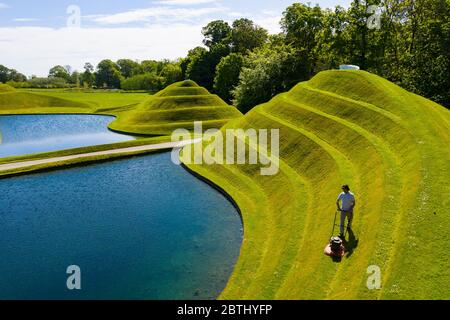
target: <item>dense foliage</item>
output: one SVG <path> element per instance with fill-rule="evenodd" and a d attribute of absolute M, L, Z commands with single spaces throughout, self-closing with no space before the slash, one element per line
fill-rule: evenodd
<path fill-rule="evenodd" d="M 164 79 L 161 77 L 153 73 L 142 74 L 138 75 L 125 79 L 121 82 L 121 86 L 123 90 L 144 90 L 153 92 L 157 92 L 163 88 Z"/>
<path fill-rule="evenodd" d="M 324 9 L 320 7 L 294 3 L 283 12 L 283 17 L 280 23 L 282 32 L 277 35 L 268 36 L 267 31 L 247 19 L 236 20 L 231 26 L 220 20 L 209 23 L 203 30 L 205 48 L 199 47 L 190 51 L 187 58 L 182 62 L 185 78 L 190 78 L 213 90 L 228 102 L 233 101 L 241 111 L 246 112 L 257 104 L 267 101 L 278 93 L 288 90 L 300 81 L 308 80 L 320 71 L 339 68 L 340 64 L 352 64 L 390 80 L 411 91 L 431 99 L 450 108 L 450 0 L 354 0 L 348 9 L 339 6 L 333 9 Z"/>
<path fill-rule="evenodd" d="M 268 45 L 252 52 L 244 59 L 244 66 L 240 74 L 239 83 L 232 92 L 235 99 L 234 101 L 241 111 L 245 113 L 253 107 L 269 100 L 278 93 L 287 91 L 300 81 L 307 80 L 307 71 L 304 61 L 298 59 L 299 51 L 292 46 L 288 45 L 284 45 L 276 46 Z"/>
<path fill-rule="evenodd" d="M 216 75 L 214 81 L 214 89 L 217 94 L 223 98 L 226 102 L 231 102 L 232 98 L 232 90 L 238 85 L 239 81 L 239 77 L 244 64 L 244 55 L 237 53 L 231 53 L 231 54 L 221 59 L 221 60 L 216 69 Z"/>
<path fill-rule="evenodd" d="M 10 69 L 2 65 L 0 65 L 0 83 L 15 82 L 16 82 L 26 81 L 26 76 L 20 73 L 13 69 Z"/>

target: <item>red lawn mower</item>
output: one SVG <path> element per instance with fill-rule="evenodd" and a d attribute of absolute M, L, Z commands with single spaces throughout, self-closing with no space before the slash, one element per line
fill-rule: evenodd
<path fill-rule="evenodd" d="M 334 257 L 342 258 L 345 254 L 345 249 L 343 240 L 345 239 L 345 233 L 343 239 L 339 238 L 341 237 L 334 236 L 334 230 L 336 226 L 336 220 L 338 211 L 336 211 L 335 214 L 332 232 L 331 235 L 331 239 L 328 245 L 325 247 L 324 252 L 327 256 Z"/>

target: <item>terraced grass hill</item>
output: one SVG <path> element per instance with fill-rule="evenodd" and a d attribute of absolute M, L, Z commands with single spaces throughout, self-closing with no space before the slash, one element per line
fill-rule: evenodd
<path fill-rule="evenodd" d="M 113 129 L 138 134 L 161 135 L 171 134 L 175 129 L 182 128 L 190 130 L 194 128 L 193 121 L 202 121 L 204 129 L 215 128 L 220 128 L 231 119 L 243 116 L 236 108 L 228 105 L 216 95 L 211 94 L 204 88 L 198 86 L 195 82 L 187 80 L 177 83 L 171 85 L 137 106 L 135 109 L 123 114 L 114 122 L 109 126 Z"/>
<path fill-rule="evenodd" d="M 4 84 L 0 83 L 0 93 L 10 92 L 15 91 L 15 88 L 12 87 L 6 84 Z"/>
<path fill-rule="evenodd" d="M 450 295 L 450 260 L 449 256 L 450 210 L 450 111 L 426 99 L 408 92 L 384 79 L 364 71 L 327 71 L 255 108 L 242 118 L 231 121 L 222 130 L 235 128 L 280 129 L 280 173 L 275 176 L 260 176 L 260 165 L 186 165 L 192 170 L 219 185 L 236 200 L 242 211 L 245 233 L 241 254 L 232 276 L 221 298 L 230 299 L 448 299 Z M 353 233 L 347 235 L 347 247 L 349 251 L 339 264 L 323 254 L 323 250 L 331 234 L 337 196 L 343 183 L 349 183 L 357 198 Z M 373 265 L 380 266 L 382 286 L 380 290 L 367 289 L 368 267 Z M 184 151 L 182 158 L 185 163 L 188 159 Z M 247 141 L 249 148 L 256 147 Z"/>

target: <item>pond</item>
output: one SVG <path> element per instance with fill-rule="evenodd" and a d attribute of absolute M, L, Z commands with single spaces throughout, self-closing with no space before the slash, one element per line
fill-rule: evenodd
<path fill-rule="evenodd" d="M 83 167 L 79 167 L 0 180 L 0 299 L 216 299 L 227 284 L 239 254 L 243 234 L 241 220 L 237 211 L 229 201 L 220 193 L 170 161 L 170 153 L 161 153 Z M 81 271 L 81 290 L 67 290 L 66 279 L 71 275 L 66 274 L 67 266 L 77 265 Z"/>
<path fill-rule="evenodd" d="M 114 132 L 108 129 L 108 124 L 116 118 L 110 116 L 88 115 L 19 115 L 17 116 L 0 116 L 0 158 L 68 149 L 133 140 L 134 137 Z"/>

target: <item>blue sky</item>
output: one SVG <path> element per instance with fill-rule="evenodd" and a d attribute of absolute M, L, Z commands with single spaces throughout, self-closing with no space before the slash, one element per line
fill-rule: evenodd
<path fill-rule="evenodd" d="M 273 33 L 279 32 L 279 21 L 285 8 L 297 1 L 279 0 L 262 1 L 252 0 L 156 0 L 152 1 L 136 0 L 121 1 L 115 0 L 43 0 L 39 1 L 19 0 L 0 0 L 0 64 L 16 69 L 28 75 L 32 74 L 45 76 L 51 66 L 57 64 L 70 65 L 75 69 L 81 69 L 85 62 L 97 63 L 104 58 L 116 59 L 129 58 L 136 60 L 169 58 L 174 59 L 184 56 L 189 49 L 201 44 L 201 28 L 208 22 L 215 19 L 222 19 L 228 21 L 243 17 L 250 18 Z M 321 0 L 311 1 L 313 5 L 317 3 L 322 7 L 333 7 L 337 5 L 348 6 L 351 0 Z M 80 11 L 81 19 L 72 19 L 77 9 L 67 12 L 70 5 L 76 5 Z M 80 27 L 75 23 L 80 20 Z"/>

